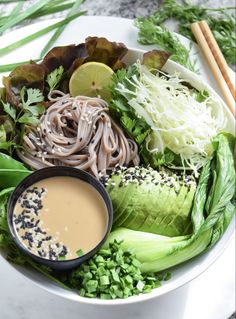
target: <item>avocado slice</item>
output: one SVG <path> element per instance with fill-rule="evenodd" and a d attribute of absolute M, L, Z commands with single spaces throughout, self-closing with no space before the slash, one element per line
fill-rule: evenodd
<path fill-rule="evenodd" d="M 196 188 L 196 182 L 193 178 L 189 184 L 188 184 L 183 176 L 174 174 L 169 170 L 156 171 L 151 168 L 132 167 L 132 168 L 123 169 L 119 174 L 111 177 L 107 185 L 113 185 L 113 187 L 108 186 L 107 189 L 113 203 L 114 209 L 114 227 L 120 226 L 129 228 L 134 230 L 138 230 L 168 236 L 177 236 L 186 234 L 191 227 L 191 212 L 192 204 Z"/>

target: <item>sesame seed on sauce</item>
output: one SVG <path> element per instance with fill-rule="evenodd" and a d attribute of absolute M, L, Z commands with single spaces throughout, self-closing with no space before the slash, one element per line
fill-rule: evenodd
<path fill-rule="evenodd" d="M 69 250 L 62 242 L 57 242 L 58 238 L 51 236 L 47 232 L 43 227 L 43 222 L 40 218 L 40 214 L 42 209 L 44 208 L 43 203 L 44 196 L 47 194 L 47 190 L 44 188 L 32 187 L 24 191 L 17 201 L 20 208 L 20 212 L 14 213 L 13 216 L 13 222 L 14 226 L 19 238 L 22 242 L 33 254 L 37 255 L 42 258 L 53 260 L 59 260 L 60 257 L 65 257 L 70 254 Z M 48 211 L 46 207 L 45 211 Z"/>

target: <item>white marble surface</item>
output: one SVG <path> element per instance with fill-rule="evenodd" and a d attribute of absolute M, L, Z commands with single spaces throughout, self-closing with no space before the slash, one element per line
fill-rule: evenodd
<path fill-rule="evenodd" d="M 224 319 L 229 317 L 233 312 L 235 308 L 235 240 L 232 240 L 229 246 L 222 255 L 207 271 L 187 285 L 159 298 L 139 304 L 106 307 L 83 305 L 60 298 L 46 292 L 37 287 L 31 282 L 27 280 L 8 265 L 6 261 L 1 262 L 0 271 L 0 319 L 66 319 L 156 319 Z"/>

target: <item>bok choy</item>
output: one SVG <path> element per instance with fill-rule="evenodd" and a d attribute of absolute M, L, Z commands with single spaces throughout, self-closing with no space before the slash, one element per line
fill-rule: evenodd
<path fill-rule="evenodd" d="M 195 195 L 191 216 L 193 230 L 190 235 L 171 237 L 154 234 L 122 228 L 118 228 L 111 233 L 107 244 L 116 238 L 123 241 L 122 248 L 125 249 L 129 247 L 133 248 L 137 258 L 141 263 L 141 272 L 157 272 L 174 266 L 190 259 L 207 250 L 218 241 L 225 231 L 235 212 L 235 174 L 233 154 L 235 139 L 232 135 L 221 133 L 215 139 L 213 145 L 215 151 L 212 159 L 208 160 L 201 173 Z"/>

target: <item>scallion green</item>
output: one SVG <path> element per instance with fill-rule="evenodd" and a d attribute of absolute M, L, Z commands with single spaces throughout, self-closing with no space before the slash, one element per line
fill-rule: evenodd
<path fill-rule="evenodd" d="M 80 296 L 91 298 L 98 297 L 102 299 L 107 299 L 126 298 L 133 295 L 149 292 L 154 288 L 159 287 L 161 283 L 157 275 L 152 274 L 154 273 L 142 275 L 139 267 L 140 265 L 135 256 L 130 250 L 121 250 L 121 242 L 115 239 L 106 249 L 101 249 L 98 254 L 93 257 L 88 262 L 83 264 L 77 269 L 72 272 L 69 282 L 74 288 L 79 289 Z M 165 274 L 162 278 L 169 278 Z"/>
<path fill-rule="evenodd" d="M 64 30 L 66 26 L 65 24 L 57 28 L 57 29 L 48 42 L 43 49 L 40 54 L 40 57 L 42 57 L 46 54 L 56 41 Z M 83 0 L 76 0 L 74 4 L 71 9 L 68 13 L 66 17 L 67 18 L 71 17 L 74 13 L 75 11 L 76 13 L 82 3 L 85 1 Z"/>
<path fill-rule="evenodd" d="M 24 64 L 30 63 L 30 60 L 26 61 L 25 61 L 13 63 L 10 64 L 0 65 L 0 73 L 8 72 L 11 71 L 18 66 Z M 37 62 L 41 60 L 42 59 L 34 59 L 34 62 Z"/>
<path fill-rule="evenodd" d="M 11 19 L 7 20 L 5 24 L 4 25 L 0 27 L 0 34 L 1 34 L 8 29 L 12 27 L 25 19 L 44 6 L 51 1 L 49 0 L 41 0 L 39 1 L 38 1 L 33 5 L 18 15 L 15 16 Z"/>
<path fill-rule="evenodd" d="M 65 25 L 71 21 L 84 14 L 86 13 L 84 12 L 79 12 L 69 17 L 64 19 L 45 28 L 40 30 L 37 32 L 28 36 L 13 43 L 1 49 L 0 50 L 0 56 L 7 54 L 13 50 L 22 46 L 28 43 L 37 38 L 42 36 L 47 33 L 61 26 Z"/>

